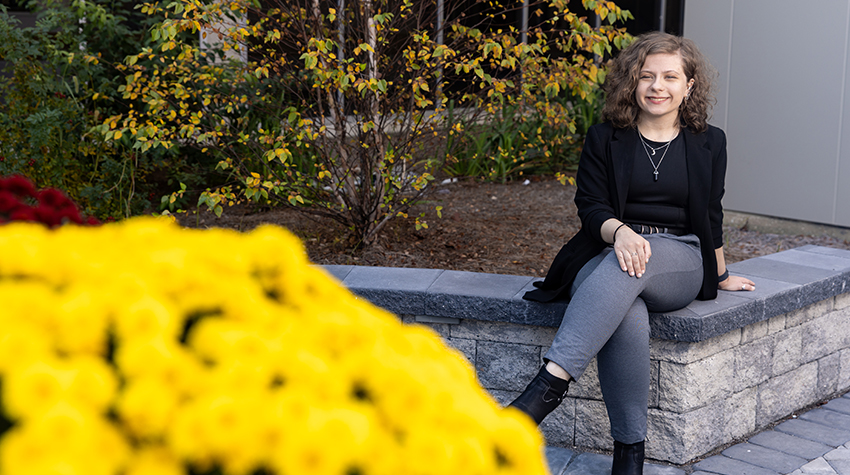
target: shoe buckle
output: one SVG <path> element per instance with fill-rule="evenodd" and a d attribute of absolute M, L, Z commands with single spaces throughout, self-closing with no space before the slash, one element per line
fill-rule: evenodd
<path fill-rule="evenodd" d="M 544 393 L 542 397 L 543 401 L 548 403 L 553 401 L 556 400 L 560 403 L 564 400 L 567 394 L 568 390 L 564 391 L 560 396 L 556 395 L 555 397 L 551 399 L 547 399 L 547 396 L 550 390 L 552 390 L 552 386 L 547 383 L 548 388 L 547 389 Z"/>

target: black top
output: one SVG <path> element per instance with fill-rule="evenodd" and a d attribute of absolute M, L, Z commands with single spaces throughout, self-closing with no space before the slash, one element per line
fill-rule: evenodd
<path fill-rule="evenodd" d="M 690 228 L 687 210 L 688 196 L 688 182 L 685 146 L 683 137 L 680 133 L 668 146 L 663 142 L 657 142 L 642 138 L 649 147 L 645 147 L 639 140 L 635 152 L 635 160 L 630 179 L 628 192 L 623 215 L 623 222 L 655 226 L 677 228 Z M 656 155 L 651 155 L 654 147 Z"/>
<path fill-rule="evenodd" d="M 636 168 L 636 149 L 640 144 L 636 128 L 619 129 L 608 122 L 590 127 L 583 147 L 576 179 L 577 185 L 575 200 L 582 226 L 578 233 L 561 249 L 550 267 L 545 280 L 533 283 L 538 288 L 525 294 L 525 299 L 543 302 L 569 298 L 569 290 L 578 271 L 609 244 L 601 237 L 601 226 L 607 220 L 613 218 L 623 220 L 632 175 Z M 723 245 L 723 215 L 721 202 L 723 197 L 727 157 L 725 133 L 716 127 L 709 126 L 704 133 L 696 133 L 685 127 L 680 132 L 684 142 L 688 192 L 686 206 L 690 219 L 690 230 L 698 237 L 703 261 L 703 286 L 697 298 L 701 300 L 714 299 L 717 295 L 717 275 L 715 250 Z M 659 168 L 659 177 L 666 171 L 667 158 Z"/>

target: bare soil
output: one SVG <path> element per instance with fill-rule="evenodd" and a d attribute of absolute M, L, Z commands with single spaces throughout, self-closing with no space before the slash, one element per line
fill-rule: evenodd
<path fill-rule="evenodd" d="M 544 277 L 550 263 L 562 245 L 578 231 L 580 225 L 573 202 L 575 188 L 550 179 L 531 178 L 529 183 L 511 182 L 505 184 L 465 181 L 436 186 L 430 196 L 410 212 L 411 217 L 423 213 L 429 228 L 416 230 L 412 219 L 396 219 L 387 224 L 374 245 L 362 251 L 350 251 L 346 237 L 348 230 L 334 221 L 317 219 L 291 209 L 275 209 L 262 212 L 239 206 L 227 209 L 220 219 L 209 213 L 181 216 L 181 222 L 188 227 L 226 227 L 245 231 L 264 223 L 281 225 L 291 230 L 304 241 L 311 261 L 318 264 L 353 264 L 357 265 L 444 269 Z M 826 236 L 791 236 L 768 234 L 728 227 L 725 231 L 727 261 L 732 262 L 810 244 L 850 250 L 850 242 Z M 436 206 L 442 206 L 442 217 L 437 217 Z"/>

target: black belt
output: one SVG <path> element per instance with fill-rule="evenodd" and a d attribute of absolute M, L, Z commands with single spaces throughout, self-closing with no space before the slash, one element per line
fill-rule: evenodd
<path fill-rule="evenodd" d="M 651 226 L 642 224 L 626 223 L 627 226 L 635 232 L 639 234 L 647 234 L 666 233 L 678 236 L 683 236 L 691 233 L 688 229 L 684 228 Z"/>

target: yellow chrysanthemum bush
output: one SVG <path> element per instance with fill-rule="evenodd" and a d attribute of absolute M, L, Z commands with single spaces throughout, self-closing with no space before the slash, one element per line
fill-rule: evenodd
<path fill-rule="evenodd" d="M 95 228 L 68 226 L 53 230 L 29 222 L 0 226 L 0 385 L 3 394 L 0 430 L 0 474 L 43 473 L 80 474 L 333 474 L 337 475 L 546 473 L 541 438 L 530 419 L 513 409 L 503 409 L 478 385 L 472 368 L 459 353 L 446 347 L 429 328 L 402 325 L 397 318 L 351 295 L 318 267 L 310 266 L 300 241 L 284 230 L 269 225 L 244 234 L 229 230 L 185 230 L 165 219 L 139 218 Z"/>

